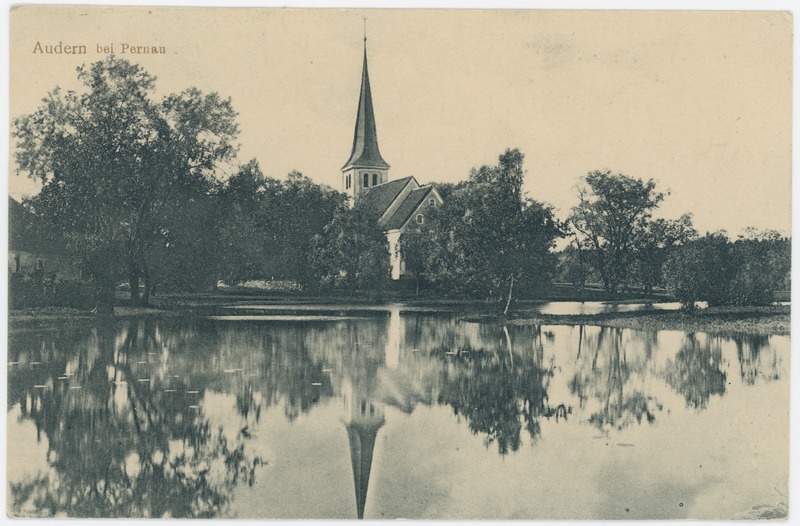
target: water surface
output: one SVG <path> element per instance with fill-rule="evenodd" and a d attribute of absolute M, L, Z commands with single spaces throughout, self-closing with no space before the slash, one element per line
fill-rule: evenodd
<path fill-rule="evenodd" d="M 245 518 L 621 519 L 733 518 L 784 515 L 788 492 L 789 338 L 782 336 L 692 334 L 676 331 L 641 331 L 583 326 L 505 326 L 464 321 L 455 314 L 394 306 L 382 308 L 336 307 L 226 309 L 207 317 L 129 320 L 93 327 L 10 331 L 8 375 L 9 511 L 24 516 L 233 516 Z"/>

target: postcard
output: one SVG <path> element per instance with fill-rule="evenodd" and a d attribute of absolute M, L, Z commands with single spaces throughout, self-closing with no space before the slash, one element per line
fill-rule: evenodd
<path fill-rule="evenodd" d="M 6 512 L 10 518 L 431 519 L 463 520 L 788 519 L 789 452 L 792 128 L 792 14 L 778 11 L 690 11 L 214 8 L 22 5 L 10 11 L 10 94 Z"/>

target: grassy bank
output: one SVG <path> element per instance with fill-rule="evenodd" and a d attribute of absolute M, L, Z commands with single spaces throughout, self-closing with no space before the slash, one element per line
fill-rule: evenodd
<path fill-rule="evenodd" d="M 418 296 L 394 292 L 378 294 L 362 294 L 317 296 L 299 293 L 268 291 L 240 288 L 226 288 L 215 292 L 161 294 L 152 298 L 149 307 L 129 307 L 126 296 L 119 294 L 114 318 L 181 316 L 198 314 L 220 305 L 244 304 L 293 305 L 377 305 L 398 302 L 414 306 L 441 308 L 469 314 L 469 319 L 487 322 L 523 325 L 593 325 L 646 330 L 678 330 L 704 332 L 747 332 L 765 334 L 790 334 L 790 306 L 756 307 L 719 307 L 699 310 L 691 314 L 678 311 L 655 310 L 575 315 L 552 315 L 536 313 L 536 302 L 520 302 L 515 313 L 507 318 L 497 316 L 497 306 L 478 301 L 429 295 Z M 50 307 L 46 308 L 9 311 L 9 324 L 15 328 L 92 324 L 97 318 L 93 313 L 74 309 Z M 626 299 L 618 303 L 628 303 L 633 299 Z"/>
<path fill-rule="evenodd" d="M 771 306 L 763 307 L 749 306 L 747 307 L 712 307 L 689 314 L 681 311 L 641 311 L 576 315 L 548 315 L 534 314 L 523 317 L 515 317 L 503 322 L 518 325 L 592 325 L 645 330 L 680 330 L 690 332 L 709 332 L 713 333 L 746 332 L 762 334 L 791 334 L 790 306 Z"/>

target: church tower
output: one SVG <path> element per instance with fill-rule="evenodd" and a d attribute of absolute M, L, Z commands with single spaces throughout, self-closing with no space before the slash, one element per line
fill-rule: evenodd
<path fill-rule="evenodd" d="M 388 182 L 388 171 L 390 167 L 383 159 L 379 151 L 367 65 L 366 38 L 365 34 L 362 77 L 352 150 L 349 159 L 341 169 L 342 175 L 342 190 L 350 199 L 351 206 L 357 198 L 371 187 Z"/>

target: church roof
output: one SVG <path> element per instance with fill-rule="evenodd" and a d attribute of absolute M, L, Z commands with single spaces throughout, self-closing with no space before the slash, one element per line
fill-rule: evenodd
<path fill-rule="evenodd" d="M 352 149 L 350 157 L 341 170 L 349 169 L 355 166 L 369 168 L 389 169 L 389 165 L 383 160 L 379 151 L 377 137 L 367 65 L 366 45 L 364 53 L 361 87 Z"/>
<path fill-rule="evenodd" d="M 384 213 L 395 200 L 404 188 L 413 179 L 413 175 L 404 178 L 389 182 L 369 188 L 367 192 L 361 195 L 359 199 L 359 206 L 363 207 L 367 212 L 379 217 Z"/>
<path fill-rule="evenodd" d="M 413 213 L 425 199 L 432 190 L 432 186 L 428 185 L 413 190 L 407 195 L 403 202 L 387 222 L 384 228 L 387 230 L 399 229 L 403 227 Z"/>

